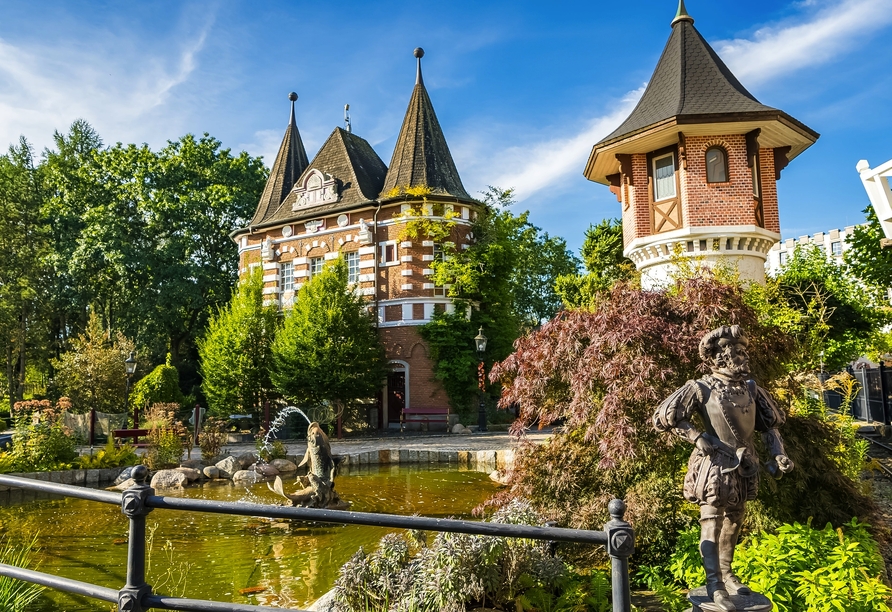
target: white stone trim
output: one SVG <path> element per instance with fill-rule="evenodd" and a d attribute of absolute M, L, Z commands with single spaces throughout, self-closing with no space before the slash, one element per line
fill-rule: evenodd
<path fill-rule="evenodd" d="M 409 283 L 405 284 L 402 284 L 401 286 L 401 290 L 405 291 L 409 291 L 413 289 L 413 284 Z"/>
<path fill-rule="evenodd" d="M 369 254 L 375 255 L 375 248 L 377 248 L 373 245 L 374 246 L 364 246 L 359 248 L 358 251 L 360 255 Z"/>
<path fill-rule="evenodd" d="M 405 269 L 400 271 L 401 276 L 412 276 L 413 274 L 413 270 L 409 269 Z"/>
<path fill-rule="evenodd" d="M 399 244 L 400 249 L 401 248 L 412 248 L 412 242 L 410 241 L 404 241 Z"/>
<path fill-rule="evenodd" d="M 376 276 L 372 273 L 373 274 L 360 274 L 358 278 L 360 283 L 361 282 L 374 282 L 374 276 Z"/>
<path fill-rule="evenodd" d="M 429 320 L 433 318 L 435 304 L 431 303 L 424 303 L 424 313 L 423 317 L 425 320 Z"/>
<path fill-rule="evenodd" d="M 262 295 L 267 295 L 278 294 L 278 287 L 264 287 L 262 293 Z"/>
<path fill-rule="evenodd" d="M 430 240 L 426 240 L 422 242 L 422 246 L 425 247 L 433 247 L 434 245 L 434 241 Z"/>
<path fill-rule="evenodd" d="M 400 257 L 400 261 L 403 263 L 413 262 L 413 256 L 411 255 L 404 255 Z"/>
<path fill-rule="evenodd" d="M 434 259 L 434 255 L 432 254 L 423 254 L 422 257 L 422 261 L 426 262 L 435 260 Z"/>
<path fill-rule="evenodd" d="M 364 288 L 360 290 L 361 295 L 366 296 L 372 296 L 375 294 L 375 290 L 374 286 L 369 288 Z"/>
<path fill-rule="evenodd" d="M 433 283 L 424 283 L 423 285 L 423 289 L 427 290 L 431 290 L 435 288 L 435 284 Z"/>
<path fill-rule="evenodd" d="M 271 270 L 277 270 L 278 268 L 278 263 L 274 262 L 265 262 L 261 265 L 263 265 L 263 269 L 264 271 Z"/>
<path fill-rule="evenodd" d="M 339 257 L 339 253 L 337 252 L 328 252 L 330 253 L 325 253 L 323 256 L 325 261 L 335 260 Z"/>
<path fill-rule="evenodd" d="M 305 269 L 302 269 L 298 270 L 294 270 L 293 274 L 294 278 L 298 278 L 309 277 L 309 270 Z"/>
<path fill-rule="evenodd" d="M 429 268 L 426 268 L 422 270 L 422 275 L 427 276 L 433 275 L 434 273 L 434 271 L 433 270 Z"/>
<path fill-rule="evenodd" d="M 296 257 L 291 260 L 291 261 L 295 266 L 302 265 L 307 265 L 308 263 L 308 257 L 303 256 L 301 257 Z"/>
<path fill-rule="evenodd" d="M 358 267 L 361 269 L 370 268 L 374 268 L 375 264 L 375 263 L 374 259 L 370 259 L 364 260 L 361 259 L 358 264 Z"/>
<path fill-rule="evenodd" d="M 407 320 L 414 320 L 414 304 L 408 303 L 404 303 L 401 308 L 402 312 L 402 320 L 406 321 Z"/>

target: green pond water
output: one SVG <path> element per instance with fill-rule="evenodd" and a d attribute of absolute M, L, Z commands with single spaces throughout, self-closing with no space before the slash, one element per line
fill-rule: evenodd
<path fill-rule="evenodd" d="M 371 551 L 383 535 L 396 530 L 364 526 L 315 524 L 156 509 L 148 516 L 147 525 L 152 537 L 148 580 L 157 593 L 222 601 L 299 608 L 309 605 L 333 586 L 339 567 L 362 546 Z M 89 501 L 53 498 L 0 505 L 0 532 L 16 540 L 37 533 L 40 549 L 36 559 L 41 571 L 117 589 L 125 583 L 128 522 L 118 507 Z M 350 510 L 439 517 L 470 518 L 471 509 L 494 493 L 497 488 L 484 473 L 434 466 L 371 466 L 340 475 L 336 483 L 341 498 L 353 502 Z M 276 504 L 280 498 L 261 482 L 249 488 L 210 483 L 182 491 L 181 497 Z M 42 612 L 110 610 L 110 604 L 49 590 L 35 609 Z M 240 594 L 241 589 L 264 588 L 264 592 Z M 286 490 L 295 488 L 287 479 Z"/>

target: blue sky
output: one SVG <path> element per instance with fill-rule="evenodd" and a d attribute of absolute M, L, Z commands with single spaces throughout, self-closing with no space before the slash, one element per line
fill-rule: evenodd
<path fill-rule="evenodd" d="M 387 164 L 414 84 L 414 46 L 425 47 L 424 78 L 466 188 L 473 194 L 490 184 L 518 189 L 518 210 L 530 209 L 533 222 L 577 249 L 589 224 L 621 213 L 608 189 L 581 176 L 591 146 L 622 121 L 643 89 L 668 38 L 676 0 L 628 0 L 624 2 L 302 2 L 48 2 L 5 0 L 0 5 L 0 144 L 12 143 L 23 133 L 39 149 L 50 145 L 53 129 L 65 130 L 76 117 L 89 120 L 107 142 L 146 142 L 155 148 L 188 132 L 208 132 L 230 147 L 272 160 L 288 120 L 288 91 L 298 91 L 297 120 L 310 158 L 342 118 L 344 103 L 350 103 L 354 132 L 368 140 Z M 790 164 L 779 183 L 782 234 L 786 238 L 861 222 L 868 202 L 854 165 L 863 158 L 876 166 L 892 157 L 892 0 L 833 0 L 718 2 L 686 0 L 697 27 L 745 85 L 763 103 L 783 109 L 823 135 L 818 143 Z"/>

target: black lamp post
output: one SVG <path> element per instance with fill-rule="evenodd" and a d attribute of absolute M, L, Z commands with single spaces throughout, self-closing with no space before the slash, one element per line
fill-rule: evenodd
<path fill-rule="evenodd" d="M 485 387 L 485 368 L 483 360 L 483 356 L 486 349 L 487 339 L 483 334 L 481 325 L 479 329 L 478 334 L 474 339 L 479 360 L 478 369 L 479 406 L 478 409 L 478 431 L 484 432 L 487 431 L 486 420 L 486 407 L 484 395 Z"/>
<path fill-rule="evenodd" d="M 129 399 L 129 396 L 131 379 L 136 369 L 137 361 L 134 357 L 134 353 L 131 351 L 128 357 L 124 361 L 126 377 L 125 406 L 125 413 L 126 411 L 126 403 Z M 138 417 L 137 410 L 135 407 L 134 414 L 134 428 L 138 428 Z"/>

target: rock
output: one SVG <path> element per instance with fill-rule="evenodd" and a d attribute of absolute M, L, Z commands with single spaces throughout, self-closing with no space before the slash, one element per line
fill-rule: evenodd
<path fill-rule="evenodd" d="M 220 477 L 220 470 L 215 466 L 208 466 L 203 469 L 203 473 L 206 478 L 212 479 L 216 479 Z"/>
<path fill-rule="evenodd" d="M 216 466 L 220 473 L 219 475 L 224 478 L 232 478 L 234 474 L 240 470 L 240 465 L 238 460 L 232 456 L 228 456 L 216 464 Z"/>
<path fill-rule="evenodd" d="M 190 468 L 198 470 L 201 470 L 202 466 L 202 462 L 197 459 L 191 459 L 180 462 L 180 467 Z"/>
<path fill-rule="evenodd" d="M 131 466 L 123 469 L 119 475 L 118 475 L 114 481 L 114 485 L 118 485 L 122 483 L 131 479 L 131 472 L 135 466 Z"/>
<path fill-rule="evenodd" d="M 196 481 L 200 479 L 202 474 L 199 470 L 188 467 L 179 467 L 174 469 L 186 475 L 187 479 L 190 483 Z"/>
<path fill-rule="evenodd" d="M 151 481 L 151 487 L 157 490 L 182 488 L 188 481 L 187 476 L 182 472 L 175 470 L 159 470 L 153 477 Z"/>
<path fill-rule="evenodd" d="M 247 469 L 257 462 L 258 458 L 257 455 L 251 452 L 247 452 L 238 456 L 237 460 L 242 470 L 243 469 Z"/>
<path fill-rule="evenodd" d="M 452 428 L 452 433 L 456 434 L 460 434 L 464 433 L 465 427 L 464 425 L 460 423 L 456 423 Z"/>
<path fill-rule="evenodd" d="M 460 434 L 465 435 L 469 435 L 473 433 L 473 430 L 467 427 L 464 427 L 462 431 L 458 432 Z"/>
<path fill-rule="evenodd" d="M 308 608 L 308 612 L 341 612 L 335 600 L 335 588 L 326 593 Z"/>
<path fill-rule="evenodd" d="M 127 489 L 136 485 L 136 481 L 131 478 L 119 483 L 118 483 L 113 486 L 109 487 L 105 490 L 118 491 L 123 491 Z"/>
<path fill-rule="evenodd" d="M 286 473 L 293 472 L 297 470 L 297 465 L 291 461 L 284 459 L 275 459 L 269 464 L 274 467 L 281 473 Z"/>
<path fill-rule="evenodd" d="M 252 484 L 258 482 L 262 477 L 252 470 L 238 470 L 232 477 L 233 482 L 241 484 Z"/>
<path fill-rule="evenodd" d="M 493 470 L 489 475 L 490 479 L 494 482 L 502 486 L 507 486 L 510 480 L 509 475 L 505 472 L 497 470 Z"/>
<path fill-rule="evenodd" d="M 254 471 L 259 474 L 265 477 L 271 477 L 279 475 L 279 470 L 272 465 L 258 463 L 253 466 Z"/>

